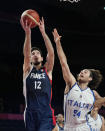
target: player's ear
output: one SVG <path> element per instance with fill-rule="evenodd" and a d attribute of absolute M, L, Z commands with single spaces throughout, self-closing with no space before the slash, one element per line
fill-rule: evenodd
<path fill-rule="evenodd" d="M 92 81 L 93 80 L 92 77 L 89 77 L 89 81 Z"/>
<path fill-rule="evenodd" d="M 43 61 L 43 57 L 41 57 L 41 61 Z"/>

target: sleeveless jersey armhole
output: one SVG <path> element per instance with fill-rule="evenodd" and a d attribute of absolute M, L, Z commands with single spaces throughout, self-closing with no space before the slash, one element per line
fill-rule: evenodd
<path fill-rule="evenodd" d="M 52 85 L 52 81 L 49 77 L 48 73 L 45 67 L 42 68 L 45 70 L 45 71 L 50 81 L 51 86 Z"/>
<path fill-rule="evenodd" d="M 103 123 L 102 117 L 103 116 L 99 115 L 100 118 Z"/>
<path fill-rule="evenodd" d="M 93 104 L 94 105 L 96 98 L 95 100 L 95 95 L 93 91 L 93 90 L 90 89 L 91 92 L 93 96 L 94 101 Z M 90 112 L 93 108 L 93 105 L 90 110 Z"/>
<path fill-rule="evenodd" d="M 75 83 L 66 94 L 65 92 L 64 95 L 68 95 L 72 88 L 73 90 L 74 86 L 78 83 L 76 81 Z"/>
<path fill-rule="evenodd" d="M 33 66 L 31 64 L 30 71 L 25 74 L 25 77 L 23 74 L 23 80 L 25 80 L 29 75 L 32 70 Z"/>
<path fill-rule="evenodd" d="M 33 68 L 33 67 L 32 65 L 30 71 L 25 75 L 27 76 L 23 76 L 23 94 L 26 100 L 26 80 Z M 27 104 L 26 103 L 26 105 L 27 105 Z"/>

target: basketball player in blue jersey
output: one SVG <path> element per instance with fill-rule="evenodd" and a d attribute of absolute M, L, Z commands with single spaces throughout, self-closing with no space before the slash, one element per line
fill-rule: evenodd
<path fill-rule="evenodd" d="M 89 127 L 90 125 L 91 131 L 105 131 L 105 127 L 104 123 L 105 123 L 104 117 L 99 114 L 98 114 L 100 107 L 101 109 L 102 103 L 104 103 L 105 102 L 105 98 L 101 99 L 103 100 L 98 100 L 96 101 L 92 110 L 90 114 L 87 115 L 87 120 Z"/>
<path fill-rule="evenodd" d="M 94 103 L 95 101 L 95 99 L 97 99 L 101 98 L 99 94 L 95 91 L 93 91 L 89 88 L 97 88 L 97 87 L 100 83 L 102 80 L 102 76 L 99 70 L 91 69 L 87 69 L 81 70 L 79 74 L 78 73 L 77 81 L 71 72 L 67 63 L 67 60 L 61 45 L 60 39 L 61 37 L 58 33 L 56 29 L 55 28 L 53 32 L 54 40 L 56 44 L 57 53 L 59 58 L 62 69 L 63 75 L 64 81 L 65 79 L 66 86 L 64 94 L 64 118 L 65 120 L 64 131 L 90 131 L 90 127 L 87 125 L 86 118 L 87 113 L 91 111 Z"/>
<path fill-rule="evenodd" d="M 47 55 L 47 60 L 44 66 L 42 66 L 42 63 L 43 59 L 41 51 L 37 48 L 36 47 L 32 48 L 31 47 L 31 30 L 30 28 L 31 24 L 29 25 L 27 24 L 27 20 L 24 24 L 22 17 L 20 21 L 23 28 L 25 32 L 25 39 L 23 52 L 24 54 L 23 76 L 24 87 L 23 88 L 23 93 L 25 98 L 26 106 L 24 114 L 24 117 L 26 129 L 28 131 L 50 131 L 54 130 L 56 123 L 53 110 L 51 107 L 52 88 L 52 73 L 54 62 L 54 51 L 50 40 L 47 35 L 45 31 L 44 21 L 43 17 L 42 19 L 38 25 L 46 46 L 48 54 Z"/>

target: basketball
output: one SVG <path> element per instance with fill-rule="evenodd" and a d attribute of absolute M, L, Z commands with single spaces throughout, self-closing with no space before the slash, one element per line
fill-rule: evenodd
<path fill-rule="evenodd" d="M 39 13 L 38 15 L 37 11 L 31 9 L 27 9 L 29 10 L 25 10 L 22 14 L 21 17 L 23 20 L 23 22 L 26 22 L 27 20 L 27 25 L 30 25 L 31 22 L 31 24 L 30 28 L 33 28 L 37 26 L 40 20 Z"/>

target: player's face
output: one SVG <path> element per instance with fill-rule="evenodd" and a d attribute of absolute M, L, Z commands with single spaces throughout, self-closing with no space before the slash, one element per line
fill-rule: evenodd
<path fill-rule="evenodd" d="M 59 122 L 63 122 L 64 118 L 63 119 L 63 115 L 59 114 L 57 119 Z"/>
<path fill-rule="evenodd" d="M 78 76 L 78 80 L 84 82 L 90 82 L 92 79 L 92 77 L 90 77 L 90 73 L 91 73 L 88 69 L 84 69 L 83 71 L 82 69 Z"/>
<path fill-rule="evenodd" d="M 98 107 L 94 107 L 92 111 L 91 110 L 91 114 L 94 114 L 98 112 Z"/>
<path fill-rule="evenodd" d="M 40 63 L 43 61 L 43 58 L 38 50 L 33 50 L 31 54 L 31 61 L 33 64 Z"/>

